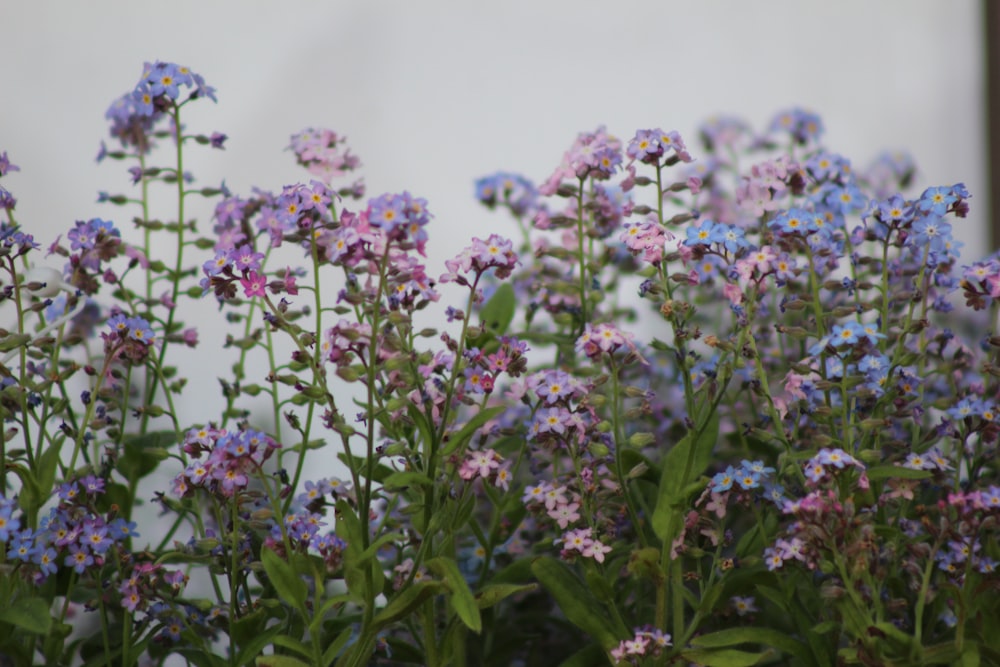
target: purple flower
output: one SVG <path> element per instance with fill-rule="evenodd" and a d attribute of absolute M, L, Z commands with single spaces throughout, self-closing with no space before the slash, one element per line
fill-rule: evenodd
<path fill-rule="evenodd" d="M 10 543 L 7 551 L 8 557 L 17 559 L 23 562 L 30 562 L 34 557 L 39 548 L 35 543 L 35 535 L 29 527 L 16 533 Z"/>
<path fill-rule="evenodd" d="M 45 547 L 44 549 L 40 548 L 35 551 L 32 559 L 39 567 L 40 573 L 44 576 L 54 574 L 58 571 L 57 558 L 58 554 L 54 548 L 50 547 Z"/>
<path fill-rule="evenodd" d="M 0 155 L 0 177 L 7 175 L 10 171 L 20 171 L 20 167 L 11 163 L 5 150 Z"/>
<path fill-rule="evenodd" d="M 150 345 L 153 341 L 155 336 L 148 322 L 144 319 L 140 317 L 135 317 L 127 319 L 128 329 L 128 337 L 132 340 L 137 341 L 146 345 Z"/>
<path fill-rule="evenodd" d="M 89 495 L 93 496 L 104 493 L 105 487 L 105 479 L 92 475 L 88 475 L 81 480 L 84 491 Z"/>
<path fill-rule="evenodd" d="M 539 379 L 535 392 L 539 398 L 548 404 L 552 404 L 557 402 L 570 396 L 573 390 L 573 385 L 571 377 L 566 372 L 555 370 L 550 370 L 544 372 Z"/>
<path fill-rule="evenodd" d="M 0 542 L 7 542 L 11 536 L 20 526 L 19 520 L 12 517 L 14 506 L 12 501 L 8 501 L 0 495 Z"/>
<path fill-rule="evenodd" d="M 112 543 L 111 539 L 108 536 L 108 527 L 102 523 L 94 522 L 90 522 L 85 525 L 81 538 L 81 542 L 86 545 L 95 554 L 99 555 L 105 553 Z"/>
<path fill-rule="evenodd" d="M 69 547 L 69 552 L 64 561 L 64 565 L 68 567 L 72 567 L 78 574 L 82 574 L 88 567 L 94 564 L 94 558 L 86 548 L 77 544 L 71 544 Z"/>

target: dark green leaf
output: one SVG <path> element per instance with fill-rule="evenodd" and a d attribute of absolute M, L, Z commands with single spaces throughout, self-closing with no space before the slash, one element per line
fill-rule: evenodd
<path fill-rule="evenodd" d="M 733 646 L 746 643 L 759 644 L 780 650 L 787 654 L 809 662 L 811 654 L 805 645 L 784 633 L 769 628 L 753 627 L 738 627 L 719 631 L 693 638 L 690 643 L 695 646 L 705 648 L 719 648 Z"/>
<path fill-rule="evenodd" d="M 384 627 L 405 618 L 427 599 L 432 596 L 447 591 L 446 585 L 439 581 L 421 581 L 410 585 L 397 595 L 374 617 L 372 625 L 375 630 L 379 630 Z"/>
<path fill-rule="evenodd" d="M 286 655 L 270 655 L 268 656 L 258 656 L 255 662 L 256 667 L 310 667 L 310 663 L 304 662 L 296 658 Z"/>
<path fill-rule="evenodd" d="M 758 653 L 751 653 L 730 649 L 708 650 L 694 649 L 685 651 L 681 654 L 684 659 L 706 667 L 751 667 L 761 661 L 768 654 Z"/>
<path fill-rule="evenodd" d="M 598 645 L 592 643 L 571 656 L 561 663 L 559 667 L 605 667 L 608 663 L 608 659 L 607 652 Z"/>
<path fill-rule="evenodd" d="M 484 587 L 476 596 L 476 601 L 479 608 L 484 609 L 491 607 L 508 597 L 523 592 L 529 592 L 537 589 L 537 584 L 491 584 Z"/>
<path fill-rule="evenodd" d="M 867 469 L 866 473 L 869 480 L 875 480 L 887 478 L 914 479 L 924 479 L 933 476 L 930 470 L 917 470 L 895 465 L 879 465 Z"/>
<path fill-rule="evenodd" d="M 532 563 L 532 570 L 537 578 L 553 597 L 568 620 L 594 638 L 607 650 L 617 646 L 620 640 L 630 634 L 622 628 L 616 628 L 604 611 L 604 607 L 594 596 L 590 590 L 572 571 L 567 565 L 551 557 L 540 557 Z"/>

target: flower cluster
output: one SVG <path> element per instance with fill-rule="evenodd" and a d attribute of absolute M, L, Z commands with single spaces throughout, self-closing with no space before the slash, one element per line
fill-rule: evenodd
<path fill-rule="evenodd" d="M 289 147 L 295 155 L 298 163 L 329 185 L 334 180 L 360 167 L 360 159 L 345 146 L 346 137 L 338 136 L 332 129 L 310 128 L 292 135 Z M 359 181 L 352 187 L 352 191 L 364 190 Z"/>
<path fill-rule="evenodd" d="M 679 132 L 640 128 L 624 143 L 603 128 L 580 134 L 543 185 L 505 171 L 476 180 L 475 196 L 487 210 L 509 212 L 517 241 L 498 228 L 475 238 L 437 274 L 424 264 L 433 229 L 427 201 L 404 191 L 363 200 L 364 185 L 333 185 L 361 165 L 338 132 L 311 128 L 292 136 L 290 149 L 314 180 L 238 194 L 223 186 L 198 188 L 181 155 L 187 147 L 223 147 L 225 134 L 189 135 L 180 117 L 187 101 L 215 95 L 190 69 L 159 62 L 147 65 L 138 87 L 107 112 L 116 149 L 100 157 L 127 161 L 136 196 L 100 194 L 100 201 L 137 209 L 137 244 L 107 219 L 79 221 L 49 251 L 69 259 L 65 272 L 32 264 L 37 244 L 14 223 L 13 198 L 0 189 L 1 302 L 13 315 L 0 331 L 0 469 L 0 537 L 11 603 L 0 653 L 25 662 L 168 661 L 228 649 L 230 663 L 267 655 L 314 664 L 364 664 L 376 656 L 420 664 L 511 664 L 609 660 L 615 664 L 750 664 L 766 660 L 816 664 L 1000 663 L 990 638 L 1000 607 L 988 593 L 999 586 L 997 447 L 1000 442 L 1000 253 L 959 267 L 954 229 L 969 212 L 969 194 L 961 183 L 906 194 L 915 170 L 906 156 L 887 155 L 866 171 L 820 144 L 824 128 L 817 115 L 799 108 L 781 113 L 761 135 L 734 118 L 717 117 L 700 128 L 701 149 L 687 146 Z M 238 333 L 224 338 L 233 373 L 221 381 L 221 411 L 185 422 L 180 356 L 199 336 L 181 320 L 190 302 L 211 292 Z M 168 472 L 172 492 L 153 492 L 165 531 L 140 546 L 134 519 L 155 471 Z M 76 604 L 95 613 L 98 629 L 77 641 L 63 632 Z M 151 190 L 165 185 L 178 198 L 178 211 L 154 218 Z M 156 165 L 155 139 L 175 142 L 169 167 Z M 336 477 L 314 478 L 317 456 L 342 466 Z M 207 230 L 197 225 L 193 195 L 210 200 Z M 0 178 L 17 169 L 0 153 Z"/>
<path fill-rule="evenodd" d="M 494 274 L 497 279 L 503 279 L 509 276 L 519 262 L 511 241 L 501 236 L 494 234 L 485 239 L 473 238 L 472 245 L 466 248 L 456 257 L 445 262 L 447 268 L 449 272 L 441 276 L 440 283 L 455 282 L 461 285 L 469 285 L 466 275 L 473 273 L 476 280 L 491 268 L 495 269 Z"/>
<path fill-rule="evenodd" d="M 15 209 L 17 199 L 4 186 L 0 185 L 0 209 L 6 210 L 8 214 Z M 0 177 L 3 177 L 12 171 L 19 171 L 20 167 L 10 162 L 6 150 L 0 153 Z M 7 241 L 7 235 L 4 235 L 5 246 L 10 245 Z"/>
<path fill-rule="evenodd" d="M 197 488 L 225 499 L 248 487 L 251 477 L 255 476 L 280 445 L 272 438 L 266 434 L 251 428 L 245 428 L 235 432 L 209 427 L 192 429 L 187 433 L 183 445 L 184 452 L 197 459 L 173 480 L 173 491 L 176 496 L 183 497 L 193 494 Z M 202 455 L 208 453 L 207 457 L 202 461 Z"/>
<path fill-rule="evenodd" d="M 538 194 L 537 189 L 531 181 L 521 175 L 504 172 L 498 172 L 491 175 L 477 179 L 475 183 L 476 198 L 485 206 L 492 209 L 498 206 L 506 207 L 514 216 L 523 216 L 531 214 L 535 210 Z"/>
<path fill-rule="evenodd" d="M 648 656 L 654 658 L 658 657 L 668 648 L 672 646 L 671 635 L 656 628 L 644 628 L 636 630 L 632 638 L 621 641 L 618 646 L 610 651 L 610 656 L 616 665 L 637 664 L 643 664 L 643 657 Z"/>
<path fill-rule="evenodd" d="M 160 61 L 144 64 L 143 72 L 132 95 L 138 115 L 152 116 L 157 111 L 163 111 L 175 104 L 181 104 L 187 101 L 205 97 L 216 101 L 214 88 L 206 85 L 203 77 L 184 66 Z M 186 99 L 181 100 L 181 86 L 190 91 Z"/>

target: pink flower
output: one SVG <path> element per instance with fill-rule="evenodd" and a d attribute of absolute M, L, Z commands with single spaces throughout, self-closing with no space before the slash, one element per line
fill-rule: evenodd
<path fill-rule="evenodd" d="M 743 301 L 743 293 L 741 288 L 735 284 L 727 282 L 723 288 L 723 295 L 734 305 L 740 305 Z"/>
<path fill-rule="evenodd" d="M 589 528 L 567 531 L 560 540 L 565 550 L 575 550 L 582 553 L 592 542 L 591 536 L 592 530 Z"/>
<path fill-rule="evenodd" d="M 605 559 L 605 555 L 613 550 L 611 547 L 607 546 L 596 540 L 592 540 L 584 549 L 582 553 L 586 557 L 592 558 L 599 563 L 603 563 Z"/>
<path fill-rule="evenodd" d="M 565 529 L 570 524 L 580 519 L 580 514 L 576 511 L 579 507 L 579 503 L 572 503 L 560 505 L 548 512 L 548 514 L 551 518 L 555 519 L 560 528 Z"/>
<path fill-rule="evenodd" d="M 246 276 L 240 279 L 240 281 L 244 288 L 245 296 L 250 297 L 258 296 L 263 298 L 265 295 L 266 278 L 263 274 L 259 275 L 254 271 L 249 271 Z"/>
<path fill-rule="evenodd" d="M 566 486 L 560 486 L 558 487 L 549 487 L 546 491 L 544 498 L 545 505 L 547 510 L 552 510 L 559 505 L 568 503 L 568 498 L 565 496 Z"/>

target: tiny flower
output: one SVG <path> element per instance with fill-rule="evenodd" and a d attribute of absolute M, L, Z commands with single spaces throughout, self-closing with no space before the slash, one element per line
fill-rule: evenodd
<path fill-rule="evenodd" d="M 755 599 L 751 596 L 742 597 L 740 596 L 733 596 L 730 601 L 734 609 L 740 617 L 759 610 L 755 605 Z"/>

